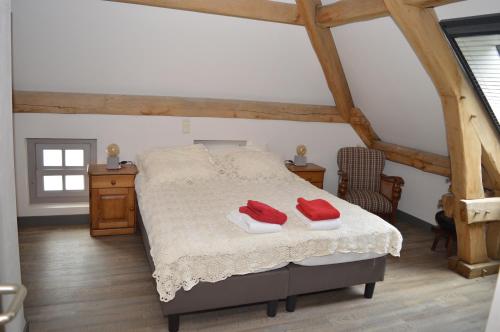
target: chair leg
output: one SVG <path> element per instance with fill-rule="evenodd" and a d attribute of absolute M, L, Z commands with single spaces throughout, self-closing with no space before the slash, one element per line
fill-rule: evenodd
<path fill-rule="evenodd" d="M 296 308 L 297 296 L 298 295 L 291 295 L 286 298 L 286 311 L 289 312 L 294 312 Z"/>
<path fill-rule="evenodd" d="M 397 207 L 394 207 L 393 205 L 393 209 L 391 213 L 390 222 L 392 225 L 396 224 L 397 220 Z"/>
<path fill-rule="evenodd" d="M 278 300 L 275 300 L 267 302 L 267 316 L 270 317 L 275 317 L 277 313 L 278 304 Z"/>
<path fill-rule="evenodd" d="M 179 329 L 180 321 L 179 316 L 178 314 L 174 314 L 172 315 L 168 315 L 168 328 L 169 332 L 177 332 Z"/>
<path fill-rule="evenodd" d="M 437 245 L 439 242 L 440 237 L 438 233 L 437 235 L 436 233 L 435 238 L 431 247 L 431 250 L 434 251 L 436 250 Z"/>
<path fill-rule="evenodd" d="M 376 283 L 366 283 L 365 286 L 364 297 L 370 299 L 373 297 L 375 286 Z"/>

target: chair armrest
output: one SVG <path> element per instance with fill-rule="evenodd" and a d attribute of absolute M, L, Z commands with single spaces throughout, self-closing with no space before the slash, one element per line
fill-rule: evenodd
<path fill-rule="evenodd" d="M 381 180 L 380 193 L 392 202 L 396 204 L 396 208 L 399 200 L 401 196 L 401 187 L 404 186 L 404 181 L 401 177 L 395 176 L 388 176 L 384 174 L 381 174 Z"/>
<path fill-rule="evenodd" d="M 343 170 L 339 170 L 338 173 L 339 177 L 338 190 L 337 196 L 340 198 L 344 199 L 347 193 L 348 189 L 348 180 L 347 173 L 342 171 Z"/>

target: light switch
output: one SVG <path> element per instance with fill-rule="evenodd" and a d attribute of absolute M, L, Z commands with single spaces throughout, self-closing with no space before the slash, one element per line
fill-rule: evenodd
<path fill-rule="evenodd" d="M 184 119 L 182 122 L 182 130 L 183 134 L 189 134 L 191 132 L 190 119 Z"/>

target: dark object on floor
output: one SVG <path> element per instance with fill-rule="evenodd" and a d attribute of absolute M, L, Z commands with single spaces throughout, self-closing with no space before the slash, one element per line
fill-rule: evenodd
<path fill-rule="evenodd" d="M 441 238 L 446 240 L 447 255 L 448 257 L 452 256 L 453 243 L 456 243 L 456 230 L 453 218 L 450 218 L 445 215 L 444 211 L 440 211 L 435 215 L 435 219 L 439 226 L 433 226 L 432 230 L 435 234 L 435 238 L 431 248 L 434 252 Z"/>

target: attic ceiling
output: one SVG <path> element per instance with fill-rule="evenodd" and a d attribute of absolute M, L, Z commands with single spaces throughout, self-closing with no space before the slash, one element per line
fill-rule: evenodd
<path fill-rule="evenodd" d="M 402 149 L 397 146 L 389 145 L 378 145 L 379 148 L 384 149 L 391 148 L 385 151 L 389 158 L 397 162 L 401 162 L 411 166 L 415 166 L 426 171 L 434 172 L 443 175 L 449 175 L 449 170 L 447 158 L 438 155 L 428 154 L 422 151 L 416 151 L 413 149 Z M 375 117 L 370 113 L 371 105 L 365 108 L 365 105 L 361 108 L 356 99 L 355 99 L 349 103 L 350 106 L 337 107 L 342 113 L 342 109 L 346 109 L 344 116 L 345 120 L 350 122 L 366 144 L 371 147 L 371 141 L 379 139 L 380 134 L 384 140 L 384 134 L 387 128 L 389 128 L 388 132 L 392 131 L 396 131 L 396 135 L 388 135 L 388 138 L 396 137 L 399 133 L 396 129 L 406 127 L 401 125 L 397 126 L 389 126 L 385 123 L 375 122 L 379 128 L 378 132 L 371 129 L 370 123 L 365 116 L 365 112 L 368 114 L 372 121 Z M 309 85 L 305 88 L 316 91 L 325 96 L 321 102 L 320 100 L 320 104 L 334 104 L 334 97 L 340 98 L 339 95 L 335 96 L 335 93 L 340 90 L 331 86 L 330 90 L 334 96 L 328 97 L 325 90 L 322 86 L 324 84 L 321 79 L 321 74 L 316 71 L 311 71 L 306 73 L 302 73 L 297 76 L 298 73 L 286 71 L 280 71 L 280 76 L 284 74 L 290 75 L 290 79 L 285 81 L 292 81 L 297 79 L 297 77 L 304 77 L 311 76 L 310 82 L 316 82 L 314 86 Z M 207 66 L 212 66 L 217 64 L 210 64 L 209 60 L 213 58 L 210 54 L 210 48 L 215 46 L 214 50 L 220 49 L 218 45 L 213 45 L 209 43 L 208 34 L 207 38 L 203 38 L 203 29 L 200 36 L 202 41 L 199 45 L 200 49 L 200 53 L 195 55 L 196 59 L 197 60 L 191 63 L 197 64 L 200 68 L 191 68 L 195 73 L 203 75 L 203 68 Z M 197 6 L 200 4 L 205 5 L 208 3 L 204 1 L 189 0 L 191 1 L 173 1 L 169 0 L 157 1 L 141 0 L 139 1 L 122 1 L 120 2 L 135 3 L 152 3 L 155 5 L 164 5 L 168 6 L 173 4 L 174 8 L 178 8 L 180 6 L 188 6 L 193 4 Z M 256 76 L 252 81 L 267 80 L 273 77 L 272 69 L 270 68 L 267 70 L 263 68 L 260 79 Z M 418 141 L 417 137 L 422 137 L 420 133 L 415 132 L 414 139 L 408 139 L 408 146 L 415 148 L 422 148 Z M 298 61 L 294 58 L 296 54 L 300 54 L 304 50 L 297 50 L 289 49 L 293 52 L 294 57 L 289 56 L 284 53 L 283 59 L 288 58 L 286 61 Z M 210 97 L 218 94 L 215 92 L 210 92 L 213 86 L 209 85 L 205 85 L 203 88 L 207 97 Z M 445 154 L 446 149 L 436 149 L 436 144 L 429 144 L 433 149 L 426 149 L 432 152 Z M 444 139 L 442 135 L 442 130 L 433 130 L 432 133 L 439 133 L 436 138 L 440 140 L 442 146 L 444 146 Z M 183 11 L 174 11 L 176 17 L 180 17 L 178 24 L 182 27 Z M 411 129 L 418 127 L 418 125 L 408 127 L 410 130 L 399 129 L 400 131 L 404 131 L 405 133 L 404 137 L 411 137 L 408 133 L 409 131 L 411 135 Z M 288 25 L 273 24 L 271 29 L 282 29 L 281 26 L 285 27 Z M 122 10 L 130 9 L 130 7 L 138 8 L 127 4 L 123 4 L 120 8 Z M 252 97 L 254 96 L 248 95 L 244 98 L 259 100 L 263 95 Z M 144 72 L 145 77 L 155 77 L 153 73 Z M 250 21 L 241 20 L 237 20 L 239 25 L 243 25 Z M 171 50 L 178 53 L 183 51 L 183 47 Z M 344 75 L 349 83 L 354 79 L 349 76 L 351 75 Z M 397 121 L 398 117 L 397 111 L 391 119 L 395 119 L 392 121 Z M 193 91 L 196 91 L 196 80 L 192 82 Z M 247 3 L 249 2 L 244 0 L 235 2 L 231 0 L 231 3 Z M 244 87 L 246 81 L 238 82 L 238 86 Z M 417 152 L 417 160 L 411 160 L 411 155 L 415 155 Z M 212 15 L 208 15 L 212 20 L 221 19 Z M 314 65 L 317 66 L 317 60 L 309 59 L 308 62 L 314 62 Z M 189 52 L 183 56 L 188 61 L 190 54 Z M 223 10 L 231 9 L 231 6 L 222 6 Z M 76 89 L 68 88 L 69 91 L 75 91 L 87 92 Z M 270 26 L 265 26 L 261 29 L 264 30 L 269 31 Z M 295 6 L 292 2 L 288 1 L 286 5 L 289 6 Z M 275 4 L 276 3 L 264 0 L 259 3 L 271 3 Z M 126 41 L 130 36 L 124 36 L 122 42 Z M 235 53 L 234 56 L 234 60 L 237 60 L 239 54 Z M 206 56 L 200 56 L 201 52 L 207 52 Z M 171 71 L 167 68 L 163 69 L 167 74 Z M 277 101 L 287 102 L 291 100 L 282 99 Z M 148 13 L 156 12 L 153 7 Z M 347 59 L 351 56 L 343 56 L 343 60 Z M 274 43 L 279 41 L 275 39 L 269 42 Z M 359 95 L 364 95 L 355 90 L 353 91 Z M 255 28 L 261 26 L 260 24 L 258 25 L 251 25 Z M 232 53 L 231 49 L 226 47 L 225 49 Z M 329 75 L 326 77 L 335 77 L 338 75 Z M 145 91 L 145 94 L 151 94 L 151 91 Z M 350 91 L 348 85 L 347 87 L 347 95 Z M 352 105 L 360 108 L 355 108 L 351 110 Z M 216 2 L 209 2 L 216 5 L 217 5 L 218 1 Z M 359 76 L 356 72 L 352 77 Z M 351 112 L 353 116 L 352 119 L 349 119 Z M 200 21 L 204 16 L 198 16 Z M 342 71 L 342 66 L 339 61 L 339 66 Z M 274 64 L 279 62 L 274 61 L 272 66 L 276 66 Z M 291 28 L 296 32 L 298 28 Z M 180 81 L 186 77 L 179 77 Z M 345 95 L 346 93 L 342 92 L 340 96 Z M 228 32 L 220 32 L 225 35 Z M 159 10 L 161 11 L 170 12 L 167 10 Z M 162 71 L 161 67 L 156 70 Z M 87 38 L 82 34 L 83 39 Z M 433 165 L 436 160 L 437 160 L 437 164 Z M 97 64 L 100 59 L 96 59 Z M 175 92 L 175 87 L 171 90 Z M 253 0 L 249 3 L 255 3 Z M 289 31 L 290 31 L 290 28 L 285 28 Z M 287 52 L 289 47 L 287 43 Z M 283 36 L 287 33 L 284 31 Z M 68 11 L 72 11 L 69 7 Z M 330 29 L 325 29 L 323 30 L 327 31 Z M 342 52 L 342 48 L 340 48 L 340 52 Z M 300 96 L 300 92 L 296 94 Z M 153 58 L 156 55 L 152 54 Z M 394 158 L 399 155 L 399 158 Z M 138 6 L 142 7 L 148 8 L 144 6 Z M 248 91 L 252 91 L 249 88 Z M 159 93 L 158 95 L 164 95 Z M 236 34 L 234 37 L 237 38 Z M 280 3 L 281 5 L 285 3 Z M 281 80 L 282 85 L 283 80 Z M 201 91 L 201 86 L 199 90 Z"/>

